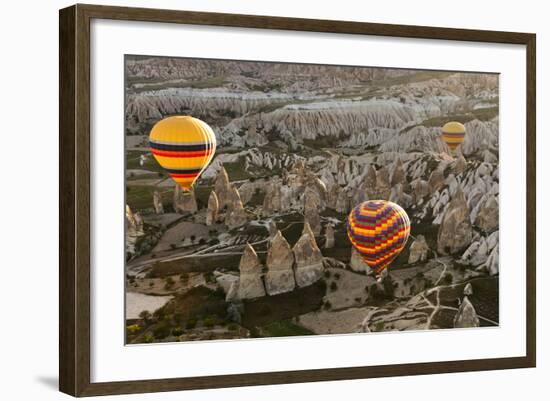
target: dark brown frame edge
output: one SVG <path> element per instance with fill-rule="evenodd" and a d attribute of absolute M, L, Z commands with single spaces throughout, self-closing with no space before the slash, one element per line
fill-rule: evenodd
<path fill-rule="evenodd" d="M 86 396 L 182 390 L 336 380 L 534 367 L 536 363 L 536 175 L 536 34 L 352 22 L 182 11 L 86 5 L 78 4 L 61 10 L 59 16 L 60 97 L 59 108 L 60 132 L 59 212 L 60 220 L 59 254 L 60 258 L 59 321 L 59 391 L 75 396 Z M 527 210 L 526 245 L 527 249 L 526 356 L 518 357 L 373 366 L 195 377 L 94 383 L 90 382 L 90 121 L 90 22 L 91 18 L 252 28 L 257 28 L 399 37 L 517 44 L 526 46 L 527 86 Z"/>

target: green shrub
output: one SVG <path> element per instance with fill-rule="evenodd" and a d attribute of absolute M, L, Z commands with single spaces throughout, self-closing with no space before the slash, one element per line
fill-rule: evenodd
<path fill-rule="evenodd" d="M 333 281 L 334 282 L 331 282 L 330 286 L 330 290 L 334 292 L 335 291 L 338 289 L 337 283 Z"/>
<path fill-rule="evenodd" d="M 179 327 L 176 327 L 172 329 L 172 335 L 177 337 L 181 336 L 184 332 L 183 328 Z"/>
<path fill-rule="evenodd" d="M 127 333 L 131 335 L 135 334 L 140 331 L 141 327 L 137 324 L 133 324 L 126 327 L 127 331 Z"/>
<path fill-rule="evenodd" d="M 211 328 L 215 326 L 217 321 L 216 317 L 210 316 L 208 317 L 206 317 L 203 322 L 204 324 L 207 328 Z"/>
<path fill-rule="evenodd" d="M 380 321 L 375 324 L 375 331 L 383 331 L 385 326 L 384 322 L 382 321 Z"/>
<path fill-rule="evenodd" d="M 150 312 L 146 310 L 144 310 L 139 314 L 139 318 L 147 322 L 151 319 L 152 316 Z"/>
<path fill-rule="evenodd" d="M 170 330 L 168 326 L 163 324 L 159 326 L 158 326 L 153 330 L 153 334 L 156 339 L 163 339 L 170 335 Z"/>
<path fill-rule="evenodd" d="M 453 275 L 450 273 L 446 273 L 443 278 L 443 283 L 449 285 L 453 283 Z"/>
<path fill-rule="evenodd" d="M 164 289 L 170 289 L 174 286 L 175 282 L 171 276 L 165 278 L 165 282 Z"/>
<path fill-rule="evenodd" d="M 187 329 L 192 329 L 196 327 L 197 321 L 195 318 L 191 318 L 187 320 L 185 327 Z"/>
<path fill-rule="evenodd" d="M 150 334 L 148 334 L 144 336 L 143 341 L 145 343 L 153 343 L 154 341 L 154 337 Z"/>

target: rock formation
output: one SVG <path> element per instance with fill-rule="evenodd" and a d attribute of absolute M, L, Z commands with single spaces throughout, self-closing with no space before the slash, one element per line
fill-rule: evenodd
<path fill-rule="evenodd" d="M 304 198 L 304 213 L 305 221 L 310 225 L 311 229 L 315 235 L 319 235 L 321 231 L 321 222 L 319 214 L 319 209 L 318 198 L 314 195 L 313 191 L 306 191 Z"/>
<path fill-rule="evenodd" d="M 233 274 L 222 273 L 216 270 L 214 272 L 214 276 L 217 283 L 219 285 L 226 295 L 225 300 L 228 302 L 238 301 L 239 281 L 239 277 Z"/>
<path fill-rule="evenodd" d="M 156 214 L 164 214 L 164 209 L 161 196 L 159 192 L 156 189 L 153 194 L 153 206 Z"/>
<path fill-rule="evenodd" d="M 411 245 L 409 250 L 409 254 L 408 263 L 410 264 L 418 262 L 423 262 L 427 260 L 429 248 L 424 236 L 419 234 Z"/>
<path fill-rule="evenodd" d="M 325 243 L 324 248 L 327 249 L 333 248 L 335 245 L 335 237 L 334 228 L 332 224 L 327 224 L 325 227 Z"/>
<path fill-rule="evenodd" d="M 257 129 L 255 125 L 250 125 L 244 138 L 244 142 L 246 146 L 263 146 L 267 144 L 268 142 L 267 138 L 262 134 L 258 132 L 257 133 Z"/>
<path fill-rule="evenodd" d="M 180 186 L 176 184 L 174 188 L 173 203 L 173 207 L 176 213 L 182 213 L 180 214 L 189 213 L 196 213 L 198 209 L 194 191 L 193 187 L 188 191 L 184 192 Z"/>
<path fill-rule="evenodd" d="M 372 199 L 388 200 L 390 196 L 391 190 L 391 186 L 390 181 L 389 172 L 387 167 L 383 167 L 377 171 L 376 192 Z"/>
<path fill-rule="evenodd" d="M 227 211 L 230 212 L 234 209 L 237 208 L 242 207 L 243 205 L 240 195 L 239 191 L 234 185 L 230 185 L 230 188 L 228 193 L 227 204 Z"/>
<path fill-rule="evenodd" d="M 274 295 L 291 291 L 295 288 L 295 281 L 293 269 L 294 255 L 288 243 L 279 230 L 271 241 L 266 259 L 267 272 L 264 277 L 266 290 L 267 294 Z"/>
<path fill-rule="evenodd" d="M 306 222 L 301 236 L 293 248 L 293 252 L 296 265 L 295 274 L 296 284 L 300 287 L 304 287 L 312 284 L 321 278 L 323 273 L 323 257 L 316 243 L 312 230 L 307 222 Z"/>
<path fill-rule="evenodd" d="M 134 255 L 136 251 L 135 245 L 139 237 L 144 236 L 143 225 L 143 220 L 138 212 L 134 213 L 128 205 L 126 205 L 126 217 L 125 221 L 126 235 L 126 251 L 127 255 Z"/>
<path fill-rule="evenodd" d="M 404 192 L 403 188 L 403 184 L 399 183 L 394 186 L 391 191 L 390 195 L 389 200 L 397 204 L 406 209 L 410 207 L 413 201 L 413 197 Z"/>
<path fill-rule="evenodd" d="M 206 217 L 206 225 L 212 225 L 216 223 L 218 219 L 219 202 L 215 191 L 213 190 L 210 194 L 208 199 L 208 203 Z"/>
<path fill-rule="evenodd" d="M 366 168 L 366 175 L 365 173 L 364 183 L 368 198 L 369 199 L 376 199 L 377 194 L 376 189 L 377 179 L 377 175 L 376 170 L 372 164 L 368 164 L 370 165 Z"/>
<path fill-rule="evenodd" d="M 431 189 L 429 184 L 426 180 L 418 179 L 413 185 L 414 203 L 418 203 L 425 197 L 431 194 Z"/>
<path fill-rule="evenodd" d="M 476 312 L 474 307 L 469 300 L 467 296 L 464 296 L 464 298 L 460 305 L 453 322 L 455 328 L 467 328 L 478 327 L 480 326 L 479 319 Z"/>
<path fill-rule="evenodd" d="M 443 217 L 442 222 L 439 228 L 437 246 L 439 254 L 454 254 L 465 249 L 471 242 L 473 232 L 469 217 L 469 209 L 464 195 L 461 189 L 458 188 Z"/>
<path fill-rule="evenodd" d="M 368 274 L 371 270 L 371 269 L 368 265 L 363 259 L 360 254 L 356 251 L 354 247 L 351 247 L 351 251 L 350 266 L 352 270 L 356 272 Z"/>
<path fill-rule="evenodd" d="M 238 293 L 238 299 L 251 299 L 265 296 L 265 290 L 261 275 L 262 275 L 262 266 L 258 257 L 253 247 L 247 243 L 245 247 L 239 264 L 240 278 Z"/>
<path fill-rule="evenodd" d="M 214 187 L 218 200 L 218 206 L 219 210 L 226 208 L 230 205 L 231 201 L 230 194 L 231 186 L 227 172 L 222 164 L 215 181 Z"/>
<path fill-rule="evenodd" d="M 467 296 L 469 296 L 473 295 L 473 288 L 471 283 L 467 283 L 463 290 L 463 294 Z"/>
<path fill-rule="evenodd" d="M 460 151 L 458 151 L 458 155 L 454 163 L 453 164 L 453 170 L 456 175 L 461 174 L 466 171 L 467 165 L 467 163 L 464 157 Z"/>
<path fill-rule="evenodd" d="M 239 198 L 237 201 L 233 203 L 231 209 L 225 219 L 225 224 L 231 229 L 244 225 L 248 219 L 247 214 Z"/>
<path fill-rule="evenodd" d="M 489 196 L 485 202 L 479 210 L 475 220 L 475 225 L 485 232 L 491 232 L 498 228 L 499 224 L 499 205 L 495 196 Z"/>
<path fill-rule="evenodd" d="M 392 187 L 393 187 L 399 184 L 404 184 L 406 181 L 406 177 L 405 172 L 403 168 L 403 164 L 400 158 L 398 158 L 396 162 L 395 166 L 391 175 L 390 183 Z"/>
<path fill-rule="evenodd" d="M 349 213 L 350 209 L 350 195 L 347 188 L 343 188 L 335 187 L 338 189 L 338 193 L 336 199 L 335 210 L 340 213 L 344 214 Z"/>
<path fill-rule="evenodd" d="M 440 189 L 444 184 L 445 179 L 443 171 L 443 169 L 439 167 L 432 171 L 430 175 L 428 182 L 432 192 L 434 192 Z"/>

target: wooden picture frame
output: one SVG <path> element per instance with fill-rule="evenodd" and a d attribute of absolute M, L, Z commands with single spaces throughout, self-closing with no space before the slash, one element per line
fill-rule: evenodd
<path fill-rule="evenodd" d="M 86 396 L 242 386 L 367 378 L 534 367 L 536 362 L 536 282 L 535 261 L 536 239 L 536 174 L 535 170 L 536 72 L 536 39 L 535 34 L 337 21 L 227 14 L 85 5 L 75 5 L 61 10 L 59 16 L 60 38 L 59 102 L 60 140 L 59 144 L 60 158 L 60 222 L 60 266 L 59 387 L 62 392 L 75 396 Z M 526 356 L 518 357 L 389 365 L 227 375 L 95 383 L 90 380 L 91 345 L 90 324 L 90 69 L 90 20 L 101 19 L 206 25 L 228 27 L 255 28 L 411 38 L 485 42 L 522 45 L 526 46 L 527 98 L 526 140 L 527 144 L 527 207 L 526 248 L 527 252 L 526 309 Z"/>

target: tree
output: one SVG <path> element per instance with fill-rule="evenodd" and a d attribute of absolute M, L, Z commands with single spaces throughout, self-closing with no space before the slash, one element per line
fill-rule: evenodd
<path fill-rule="evenodd" d="M 152 316 L 150 312 L 146 310 L 142 310 L 144 311 L 140 312 L 139 317 L 141 319 L 145 322 L 148 323 L 150 320 Z"/>

